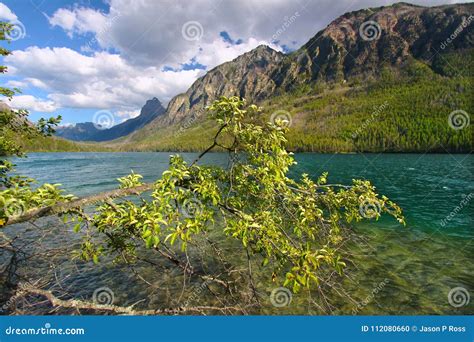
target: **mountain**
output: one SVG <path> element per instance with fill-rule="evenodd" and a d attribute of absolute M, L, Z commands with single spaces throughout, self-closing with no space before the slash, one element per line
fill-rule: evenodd
<path fill-rule="evenodd" d="M 20 146 L 24 151 L 33 152 L 81 152 L 104 151 L 112 151 L 106 147 L 91 143 L 82 143 L 70 141 L 59 137 L 50 136 L 32 135 L 27 138 L 23 135 L 18 133 L 18 132 L 7 129 L 2 131 L 2 134 L 8 135 L 10 139 Z M 17 117 L 16 124 L 19 127 L 26 125 L 33 128 L 34 124 L 25 117 Z M 6 103 L 0 100 L 0 112 L 8 112 L 12 111 L 11 107 Z M 4 154 L 4 151 L 0 150 L 0 155 Z"/>
<path fill-rule="evenodd" d="M 448 124 L 448 114 L 456 110 L 472 114 L 473 55 L 474 33 L 470 26 L 473 20 L 474 4 L 460 4 L 431 7 L 418 6 L 404 3 L 361 10 L 344 14 L 318 33 L 298 50 L 288 55 L 282 54 L 266 46 L 261 46 L 231 61 L 218 66 L 194 82 L 186 93 L 178 95 L 170 101 L 166 113 L 131 135 L 128 140 L 130 145 L 121 145 L 123 149 L 181 150 L 200 149 L 208 144 L 215 126 L 207 120 L 204 109 L 220 96 L 235 95 L 246 98 L 248 102 L 265 105 L 269 117 L 272 110 L 285 110 L 292 116 L 293 125 L 290 131 L 290 146 L 297 150 L 323 151 L 413 151 L 463 152 L 472 150 L 472 137 L 469 130 L 454 130 Z"/>
<path fill-rule="evenodd" d="M 470 23 L 474 9 L 474 4 L 429 7 L 417 6 L 405 3 L 399 3 L 394 5 L 346 13 L 332 22 L 309 41 L 290 58 L 286 59 L 272 77 L 278 85 L 288 88 L 294 83 L 322 80 L 329 81 L 340 80 L 356 77 L 362 78 L 379 74 L 384 66 L 400 67 L 413 58 L 431 64 L 436 62 L 441 52 L 443 53 L 473 47 L 474 39 L 473 31 L 469 28 L 469 24 L 453 39 L 452 43 L 443 45 L 463 23 Z"/>
<path fill-rule="evenodd" d="M 146 130 L 149 131 L 157 127 L 164 127 L 175 124 L 184 120 L 193 120 L 200 117 L 205 111 L 205 107 L 221 96 L 229 96 L 235 94 L 250 101 L 259 101 L 272 95 L 276 88 L 276 86 L 270 76 L 268 71 L 277 66 L 279 62 L 283 59 L 285 55 L 266 46 L 262 45 L 253 50 L 238 57 L 232 61 L 221 64 L 208 72 L 193 83 L 186 93 L 175 96 L 169 103 L 165 115 L 158 117 L 150 124 L 146 126 Z"/>
<path fill-rule="evenodd" d="M 138 129 L 143 127 L 154 119 L 165 113 L 165 109 L 156 97 L 154 99 L 148 100 L 141 110 L 140 115 L 135 118 L 130 119 L 122 123 L 107 129 L 100 129 L 100 125 L 95 124 L 91 122 L 79 123 L 74 126 L 66 127 L 59 127 L 56 131 L 56 135 L 70 140 L 83 141 L 104 141 L 116 139 L 129 134 Z"/>
<path fill-rule="evenodd" d="M 73 126 L 59 126 L 56 131 L 55 135 L 69 140 L 80 141 L 94 141 L 95 137 L 99 135 L 102 130 L 96 128 L 95 124 L 91 122 L 86 122 L 84 123 L 78 123 Z"/>

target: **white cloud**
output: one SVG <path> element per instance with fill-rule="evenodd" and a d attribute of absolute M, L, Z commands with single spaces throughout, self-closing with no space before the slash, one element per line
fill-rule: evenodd
<path fill-rule="evenodd" d="M 111 0 L 109 12 L 105 13 L 85 7 L 71 9 L 59 8 L 49 19 L 50 25 L 62 27 L 71 36 L 91 33 L 95 35 L 94 43 L 105 49 L 112 47 L 121 52 L 124 58 L 135 65 L 152 66 L 169 66 L 176 67 L 196 57 L 196 61 L 210 68 L 234 58 L 240 54 L 248 51 L 260 44 L 269 44 L 276 29 L 275 25 L 265 26 L 262 21 L 268 22 L 262 12 L 256 9 L 262 6 L 256 0 L 240 2 L 234 1 L 214 5 L 206 0 L 198 0 L 191 2 L 169 2 L 144 0 L 140 1 L 120 0 Z M 186 39 L 182 33 L 183 25 L 190 21 L 196 21 L 202 24 L 201 39 L 196 41 Z M 233 46 L 224 42 L 220 36 L 221 31 L 227 31 L 236 39 L 244 39 L 242 44 Z M 281 10 L 281 0 L 272 2 L 271 11 Z M 90 52 L 93 45 L 89 42 L 80 49 L 85 52 Z M 276 24 L 281 25 L 284 21 L 284 16 L 293 14 L 284 12 Z"/>
<path fill-rule="evenodd" d="M 204 44 L 202 46 L 202 51 L 197 52 L 196 59 L 198 62 L 211 68 L 218 65 L 231 60 L 253 49 L 262 44 L 268 45 L 276 50 L 281 51 L 281 49 L 278 45 L 272 44 L 266 41 L 250 38 L 247 42 L 236 45 L 231 45 L 223 40 L 222 39 L 218 39 L 210 43 Z"/>
<path fill-rule="evenodd" d="M 2 3 L 0 3 L 0 20 L 5 20 L 14 22 L 18 20 L 17 16 L 4 4 Z"/>
<path fill-rule="evenodd" d="M 243 51 L 247 48 L 252 48 L 251 40 L 269 44 L 276 36 L 279 45 L 285 45 L 294 49 L 298 48 L 337 17 L 347 12 L 363 8 L 388 5 L 397 1 L 391 0 L 343 0 L 339 1 L 329 0 L 308 1 L 304 0 L 237 0 L 219 1 L 199 0 L 187 1 L 183 0 L 167 1 L 139 0 L 109 0 L 109 9 L 107 13 L 84 7 L 77 7 L 73 9 L 58 9 L 49 20 L 51 24 L 63 27 L 68 34 L 79 34 L 92 33 L 96 35 L 96 41 L 103 49 L 114 47 L 127 60 L 135 65 L 154 66 L 167 65 L 174 66 L 185 63 L 197 55 L 196 61 L 211 68 L 222 62 L 235 57 L 234 51 Z M 224 50 L 215 47 L 216 42 L 221 43 L 219 33 L 223 31 L 228 32 L 235 40 L 242 39 L 245 45 Z M 184 23 L 199 22 L 199 40 L 190 40 L 183 37 L 182 30 Z M 413 0 L 422 5 L 441 4 L 447 0 Z M 83 51 L 89 51 L 91 46 L 84 46 Z"/>
<path fill-rule="evenodd" d="M 123 111 L 118 111 L 114 113 L 117 116 L 122 119 L 122 121 L 128 120 L 128 119 L 137 117 L 140 113 L 140 110 L 135 110 L 129 111 L 121 110 Z"/>
<path fill-rule="evenodd" d="M 298 48 L 337 17 L 346 12 L 368 7 L 383 6 L 395 2 L 391 0 L 343 0 L 339 1 L 327 0 L 310 1 L 306 0 L 237 0 L 219 1 L 197 0 L 190 1 L 108 0 L 109 8 L 106 12 L 86 7 L 58 8 L 48 19 L 51 26 L 62 28 L 73 40 L 78 36 L 90 38 L 81 48 L 82 54 L 67 47 L 30 47 L 22 51 L 18 50 L 5 58 L 10 74 L 17 75 L 17 82 L 47 91 L 47 100 L 28 99 L 31 108 L 44 108 L 61 107 L 106 109 L 121 113 L 126 117 L 142 106 L 148 98 L 157 96 L 165 105 L 173 96 L 185 91 L 205 71 L 199 70 L 179 70 L 182 65 L 193 60 L 206 66 L 208 70 L 262 44 L 267 44 L 278 50 L 283 45 Z M 202 28 L 199 40 L 184 39 L 182 31 L 183 24 L 196 20 Z M 242 39 L 240 44 L 234 45 L 224 41 L 219 35 L 224 30 L 235 40 Z M 0 4 L 0 16 L 17 17 L 4 5 Z M 441 4 L 447 0 L 413 1 L 423 5 Z M 179 71 L 163 71 L 163 66 L 170 66 Z M 278 46 L 270 44 L 277 34 Z M 289 25 L 282 26 L 294 17 Z"/>
<path fill-rule="evenodd" d="M 21 81 L 17 80 L 9 80 L 6 85 L 9 87 L 14 87 L 18 88 L 23 89 L 27 88 L 31 86 L 41 89 L 46 90 L 48 89 L 47 85 L 42 81 L 38 79 L 34 78 L 25 78 Z"/>
<path fill-rule="evenodd" d="M 100 12 L 90 8 L 83 7 L 81 8 L 76 8 L 71 10 L 63 8 L 58 9 L 53 15 L 52 17 L 48 18 L 51 25 L 54 26 L 58 26 L 64 29 L 71 38 L 75 34 L 82 34 L 90 32 L 97 33 L 104 27 L 107 20 L 107 16 Z"/>
<path fill-rule="evenodd" d="M 30 95 L 18 95 L 13 97 L 9 104 L 12 108 L 17 109 L 26 109 L 31 111 L 44 112 L 55 112 L 58 108 L 54 101 L 40 99 Z"/>
<path fill-rule="evenodd" d="M 163 71 L 158 67 L 133 66 L 119 55 L 106 52 L 98 52 L 91 56 L 86 56 L 68 48 L 41 48 L 34 46 L 26 49 L 13 51 L 12 55 L 6 57 L 5 60 L 11 68 L 13 75 L 23 77 L 22 82 L 45 89 L 49 91 L 48 99 L 58 107 L 83 108 L 95 108 L 113 110 L 130 111 L 142 107 L 146 100 L 155 96 L 166 102 L 179 92 L 185 91 L 199 75 L 202 71 L 196 70 L 178 71 Z"/>
<path fill-rule="evenodd" d="M 62 121 L 61 124 L 57 127 L 73 127 L 77 125 L 75 123 L 65 122 L 63 123 Z"/>
<path fill-rule="evenodd" d="M 8 87 L 25 88 L 28 87 L 28 83 L 24 81 L 13 80 L 9 80 L 6 84 L 7 88 Z"/>

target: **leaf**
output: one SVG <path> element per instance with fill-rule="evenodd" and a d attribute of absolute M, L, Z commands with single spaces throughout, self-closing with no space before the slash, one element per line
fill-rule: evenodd
<path fill-rule="evenodd" d="M 150 249 L 153 245 L 154 239 L 153 241 L 153 236 L 149 236 L 145 239 L 146 243 L 146 248 Z"/>
<path fill-rule="evenodd" d="M 74 225 L 73 230 L 76 234 L 77 233 L 79 232 L 81 227 L 81 223 L 78 223 Z"/>
<path fill-rule="evenodd" d="M 149 230 L 147 230 L 142 234 L 142 238 L 146 239 L 147 238 L 153 233 Z"/>

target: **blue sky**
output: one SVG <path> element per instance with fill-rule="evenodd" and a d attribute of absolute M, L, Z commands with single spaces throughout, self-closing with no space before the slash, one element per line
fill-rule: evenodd
<path fill-rule="evenodd" d="M 21 39 L 15 40 L 3 45 L 8 47 L 11 50 L 23 50 L 31 46 L 37 46 L 43 48 L 54 46 L 64 46 L 79 51 L 81 46 L 92 37 L 80 36 L 71 39 L 61 27 L 53 27 L 49 24 L 48 17 L 52 15 L 58 8 L 70 6 L 91 6 L 97 9 L 105 11 L 108 9 L 108 5 L 103 1 L 86 0 L 84 1 L 42 0 L 32 1 L 3 1 L 25 26 L 25 36 Z M 30 118 L 35 121 L 40 118 L 60 114 L 63 116 L 63 123 L 75 123 L 90 120 L 93 114 L 97 109 L 93 108 L 88 109 L 84 108 L 61 108 L 53 112 L 49 113 L 40 112 L 30 109 Z M 46 98 L 48 94 L 47 91 L 34 87 L 29 87 L 26 89 L 21 89 L 23 94 L 28 94 L 40 98 Z M 22 80 L 21 74 L 17 77 L 6 74 L 2 79 L 2 85 L 4 85 L 10 80 Z"/>
<path fill-rule="evenodd" d="M 111 112 L 117 123 L 137 115 L 147 99 L 158 97 L 165 105 L 173 96 L 186 91 L 195 80 L 208 70 L 262 44 L 284 52 L 289 52 L 298 48 L 337 17 L 346 12 L 368 7 L 387 5 L 394 1 L 354 0 L 220 0 L 167 1 L 163 0 L 87 0 L 73 1 L 51 0 L 9 0 L 0 2 L 0 20 L 9 21 L 16 27 L 16 34 L 7 47 L 14 52 L 2 62 L 9 67 L 9 72 L 2 76 L 2 86 L 18 86 L 23 91 L 10 104 L 15 108 L 27 108 L 32 120 L 53 115 L 62 114 L 64 124 L 91 121 L 97 111 L 105 110 Z M 424 5 L 436 5 L 455 1 L 414 1 Z"/>

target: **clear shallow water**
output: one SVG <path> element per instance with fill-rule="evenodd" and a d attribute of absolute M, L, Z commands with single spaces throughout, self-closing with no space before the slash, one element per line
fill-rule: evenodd
<path fill-rule="evenodd" d="M 404 210 L 408 227 L 403 228 L 390 218 L 358 224 L 355 229 L 367 243 L 351 245 L 352 263 L 350 276 L 341 280 L 343 289 L 350 295 L 330 298 L 331 312 L 338 314 L 352 314 L 358 302 L 363 304 L 356 313 L 363 314 L 449 314 L 474 313 L 472 302 L 459 308 L 449 305 L 447 295 L 451 288 L 462 286 L 472 293 L 474 286 L 474 248 L 472 244 L 474 233 L 472 218 L 474 202 L 469 194 L 474 192 L 474 157 L 467 155 L 371 154 L 364 155 L 346 154 L 296 154 L 298 165 L 292 170 L 293 176 L 306 172 L 313 178 L 328 170 L 330 183 L 348 183 L 355 178 L 371 180 L 378 190 L 399 204 Z M 65 279 L 70 294 L 89 299 L 92 292 L 101 285 L 114 288 L 116 304 L 129 305 L 146 296 L 151 299 L 141 307 L 152 308 L 168 304 L 174 288 L 180 290 L 180 274 L 172 271 L 161 273 L 152 268 L 144 266 L 139 269 L 151 283 L 157 285 L 153 289 L 137 279 L 126 266 L 92 266 L 70 261 L 69 256 L 54 249 L 79 239 L 70 229 L 52 218 L 40 221 L 47 236 L 41 248 L 48 250 L 45 259 L 31 261 L 24 268 L 25 275 L 39 276 L 43 270 L 51 270 L 52 263 L 61 265 L 55 272 Z M 115 188 L 117 184 L 115 178 L 124 176 L 132 170 L 143 175 L 145 181 L 154 181 L 167 167 L 170 153 L 31 153 L 28 158 L 15 160 L 18 172 L 35 178 L 42 182 L 61 183 L 65 189 L 79 197 Z M 308 305 L 305 296 L 295 296 L 290 306 L 276 311 L 270 307 L 264 312 L 281 314 L 292 313 L 324 313 Z M 39 229 L 26 225 L 21 225 L 25 239 L 36 240 Z M 226 159 L 224 154 L 209 154 L 203 162 L 226 165 Z M 262 275 L 259 279 L 260 285 L 270 291 L 273 285 Z M 442 226 L 442 222 L 454 210 L 458 213 Z M 183 154 L 190 162 L 196 154 Z M 461 204 L 465 198 L 471 198 L 467 203 Z"/>

